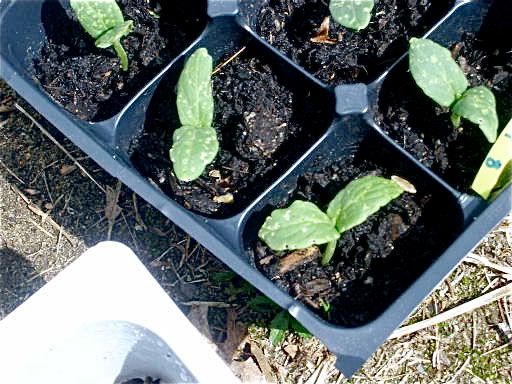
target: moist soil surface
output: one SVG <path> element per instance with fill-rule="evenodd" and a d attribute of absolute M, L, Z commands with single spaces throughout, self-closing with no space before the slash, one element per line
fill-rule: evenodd
<path fill-rule="evenodd" d="M 119 60 L 112 48 L 102 49 L 95 47 L 93 38 L 84 31 L 71 11 L 63 8 L 58 1 L 47 0 L 42 6 L 42 19 L 46 37 L 38 55 L 33 60 L 34 75 L 46 92 L 56 101 L 74 115 L 83 120 L 99 121 L 113 116 L 154 76 L 200 34 L 206 23 L 206 6 L 204 0 L 196 0 L 185 2 L 145 0 L 121 0 L 117 2 L 122 10 L 125 20 L 133 20 L 133 32 L 120 40 L 129 58 L 129 67 L 126 72 L 121 69 Z"/>
<path fill-rule="evenodd" d="M 372 81 L 406 51 L 410 37 L 421 35 L 425 32 L 446 14 L 453 4 L 452 0 L 393 0 L 377 1 L 372 12 L 372 18 L 368 27 L 358 32 L 343 27 L 330 18 L 329 27 L 328 42 L 312 42 L 311 39 L 317 36 L 323 20 L 330 15 L 327 0 L 271 0 L 259 10 L 255 27 L 258 34 L 313 75 L 326 83 L 337 85 L 341 83 L 366 82 Z"/>
<path fill-rule="evenodd" d="M 332 117 L 330 107 L 321 103 L 321 99 L 311 96 L 304 85 L 299 93 L 293 92 L 282 78 L 275 73 L 265 58 L 252 52 L 250 47 L 213 76 L 213 87 L 215 110 L 213 126 L 216 130 L 220 145 L 220 150 L 214 162 L 210 164 L 199 178 L 191 182 L 180 182 L 171 171 L 173 166 L 169 158 L 169 149 L 172 145 L 173 130 L 180 126 L 175 104 L 176 98 L 175 83 L 169 82 L 159 89 L 149 110 L 145 130 L 141 137 L 132 144 L 132 161 L 139 171 L 153 181 L 166 193 L 176 199 L 188 209 L 209 215 L 225 216 L 241 210 L 252 199 L 274 180 L 301 155 L 328 126 Z"/>
<path fill-rule="evenodd" d="M 249 246 L 249 252 L 257 267 L 280 288 L 301 301 L 320 316 L 335 324 L 346 326 L 359 326 L 375 318 L 424 271 L 440 253 L 455 230 L 454 211 L 448 205 L 435 197 L 432 192 L 424 188 L 418 188 L 417 194 L 405 193 L 368 218 L 365 222 L 342 234 L 331 262 L 326 266 L 322 266 L 318 257 L 310 260 L 287 272 L 282 271 L 280 263 L 289 252 L 275 252 L 259 239 Z M 298 180 L 297 187 L 289 198 L 271 209 L 286 207 L 295 199 L 312 201 L 325 211 L 330 200 L 353 179 L 369 174 L 387 177 L 397 174 L 368 159 L 372 153 L 362 150 L 354 156 L 338 159 L 321 170 L 303 174 Z M 331 308 L 327 311 L 323 310 L 321 302 L 328 303 Z M 375 151 L 377 147 L 365 147 L 370 151 Z M 320 158 L 319 163 L 327 161 Z M 450 210 L 453 216 L 449 218 Z"/>
<path fill-rule="evenodd" d="M 375 117 L 380 126 L 400 145 L 410 152 L 425 165 L 441 176 L 450 184 L 459 190 L 469 192 L 469 188 L 491 146 L 477 126 L 463 119 L 459 128 L 455 128 L 451 122 L 449 110 L 438 105 L 429 98 L 418 88 L 404 64 L 396 70 L 384 84 L 380 94 L 379 109 Z M 471 86 L 484 85 L 491 89 L 496 98 L 499 121 L 499 131 L 501 131 L 512 116 L 512 41 L 503 41 L 498 45 L 494 45 L 489 41 L 482 40 L 473 34 L 466 33 L 461 40 L 452 45 L 451 50 L 467 77 Z"/>

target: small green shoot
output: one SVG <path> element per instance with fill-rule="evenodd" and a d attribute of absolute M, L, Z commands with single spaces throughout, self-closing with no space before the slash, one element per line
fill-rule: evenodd
<path fill-rule="evenodd" d="M 319 301 L 319 305 L 322 310 L 327 314 L 330 312 L 331 308 L 331 304 L 327 301 L 326 301 L 321 298 Z"/>
<path fill-rule="evenodd" d="M 512 179 L 510 168 L 512 161 L 512 118 L 501 133 L 489 152 L 480 168 L 471 186 L 472 189 L 479 194 L 482 198 L 487 199 L 491 196 L 493 191 L 508 184 Z"/>
<path fill-rule="evenodd" d="M 344 27 L 358 31 L 367 27 L 371 18 L 371 14 L 376 0 L 331 0 L 329 4 L 329 10 L 334 20 Z"/>
<path fill-rule="evenodd" d="M 275 210 L 266 219 L 258 234 L 261 239 L 272 249 L 276 251 L 303 249 L 314 245 L 327 244 L 322 260 L 322 264 L 328 264 L 334 252 L 340 234 L 360 224 L 392 200 L 401 195 L 407 188 L 395 180 L 396 177 L 391 180 L 377 176 L 367 175 L 351 182 L 335 196 L 328 206 L 327 213 L 322 212 L 316 205 L 310 202 L 296 200 L 288 208 Z"/>
<path fill-rule="evenodd" d="M 170 150 L 170 158 L 173 163 L 173 170 L 179 180 L 187 182 L 197 179 L 201 175 L 208 164 L 212 162 L 218 153 L 219 147 L 216 131 L 212 126 L 214 106 L 211 77 L 213 66 L 213 61 L 206 48 L 199 48 L 190 56 L 185 65 L 178 81 L 177 102 L 178 113 L 182 127 L 175 130 L 173 137 L 173 144 Z"/>
<path fill-rule="evenodd" d="M 270 324 L 270 332 L 269 339 L 271 343 L 274 347 L 281 345 L 284 340 L 287 330 L 291 330 L 304 339 L 308 339 L 312 337 L 312 334 L 301 324 L 286 311 L 281 311 L 273 319 Z"/>
<path fill-rule="evenodd" d="M 280 311 L 274 318 L 271 322 L 270 327 L 270 333 L 269 337 L 270 341 L 273 346 L 278 346 L 283 342 L 285 337 L 285 333 L 288 329 L 289 325 L 289 318 L 290 320 L 289 314 L 285 311 Z"/>
<path fill-rule="evenodd" d="M 462 70 L 452 57 L 450 51 L 444 47 L 428 39 L 411 38 L 410 42 L 409 57 L 409 68 L 416 83 L 423 91 L 429 97 L 441 106 L 450 108 L 452 112 L 452 121 L 455 127 L 459 126 L 461 117 L 466 119 L 479 126 L 488 141 L 492 143 L 496 140 L 498 125 L 498 121 L 495 98 L 491 91 L 485 86 L 480 86 L 468 89 L 469 84 Z"/>
<path fill-rule="evenodd" d="M 96 40 L 95 45 L 99 48 L 106 48 L 113 47 L 121 62 L 121 67 L 125 72 L 128 68 L 128 57 L 123 47 L 120 42 L 121 38 L 126 36 L 133 30 L 133 21 L 129 20 L 125 21 L 121 11 L 115 0 L 70 0 L 70 6 L 77 17 L 79 22 L 86 32 Z"/>

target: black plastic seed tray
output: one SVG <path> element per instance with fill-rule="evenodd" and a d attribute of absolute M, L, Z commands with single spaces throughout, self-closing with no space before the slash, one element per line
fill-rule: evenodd
<path fill-rule="evenodd" d="M 249 282 L 286 310 L 322 341 L 337 357 L 337 368 L 347 376 L 357 370 L 389 335 L 456 266 L 464 257 L 511 209 L 511 187 L 506 188 L 494 201 L 487 202 L 474 195 L 462 192 L 426 167 L 386 135 L 375 122 L 373 116 L 382 85 L 390 72 L 402 70 L 403 56 L 390 65 L 390 69 L 370 84 L 350 84 L 331 87 L 317 79 L 259 37 L 254 30 L 255 13 L 263 1 L 209 0 L 207 4 L 198 1 L 198 12 L 209 16 L 203 33 L 183 52 L 170 62 L 117 113 L 108 120 L 94 122 L 79 120 L 52 100 L 34 79 L 30 63 L 45 38 L 45 26 L 42 22 L 42 1 L 14 0 L 0 4 L 0 75 L 25 99 L 64 134 L 113 176 L 118 178 L 188 233 Z M 186 209 L 170 194 L 165 194 L 157 184 L 148 180 L 133 163 L 131 145 L 144 131 L 153 98 L 162 90 L 173 89 L 185 59 L 196 47 L 207 47 L 215 63 L 240 49 L 244 45 L 250 46 L 252 53 L 264 59 L 294 94 L 319 102 L 330 120 L 325 126 L 316 126 L 306 148 L 288 146 L 294 155 L 285 157 L 273 173 L 248 189 L 234 209 L 219 215 L 203 215 Z M 354 291 L 352 295 L 363 293 L 366 299 L 351 298 L 340 319 L 323 320 L 299 301 L 275 285 L 254 266 L 253 252 L 257 231 L 270 210 L 290 198 L 301 175 L 330 165 L 335 161 L 352 158 L 356 153 L 393 174 L 400 174 L 432 198 L 426 209 L 425 227 L 434 228 L 438 238 L 422 239 L 422 232 L 415 234 L 417 254 L 407 254 L 389 273 L 402 283 L 387 296 L 380 296 L 377 285 L 365 291 Z M 512 6 L 508 1 L 469 0 L 456 2 L 453 8 L 426 35 L 446 46 L 458 40 L 464 32 L 478 31 L 484 23 L 501 25 L 502 32 L 512 36 L 509 22 Z M 357 316 L 362 304 L 370 308 L 365 316 Z M 505 14 L 505 23 L 487 19 Z M 423 242 L 435 245 L 427 252 L 422 252 Z M 487 16 L 490 6 L 502 9 Z M 391 256 L 385 263 L 398 263 Z M 373 278 L 379 278 L 377 268 Z"/>

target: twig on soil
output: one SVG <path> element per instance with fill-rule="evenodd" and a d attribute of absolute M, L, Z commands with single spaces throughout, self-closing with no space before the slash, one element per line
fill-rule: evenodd
<path fill-rule="evenodd" d="M 19 182 L 24 185 L 25 183 L 19 176 L 6 165 L 0 160 L 0 166 L 1 166 L 12 176 Z"/>
<path fill-rule="evenodd" d="M 462 365 L 454 374 L 452 377 L 447 383 L 451 384 L 453 383 L 457 383 L 456 379 L 460 376 L 461 373 L 465 370 L 469 363 L 471 359 L 471 355 L 470 357 L 469 355 Z"/>
<path fill-rule="evenodd" d="M 492 262 L 486 258 L 481 256 L 474 253 L 469 253 L 467 257 L 462 261 L 469 263 L 477 265 L 484 266 L 488 268 L 493 269 L 502 273 L 506 276 L 504 276 L 508 280 L 512 280 L 512 267 L 502 265 Z"/>
<path fill-rule="evenodd" d="M 65 149 L 45 128 L 33 117 L 22 107 L 18 103 L 14 103 L 14 106 L 30 120 L 31 120 L 34 125 L 48 138 L 68 157 L 72 160 L 72 161 L 83 173 L 85 175 L 104 193 L 106 192 L 104 187 L 100 185 L 84 167 L 79 163 L 77 159 L 70 154 L 70 152 Z"/>
<path fill-rule="evenodd" d="M 18 194 L 27 205 L 28 209 L 35 214 L 41 217 L 43 223 L 47 222 L 55 229 L 61 231 L 63 235 L 74 248 L 76 246 L 76 242 L 67 232 L 63 230 L 61 226 L 58 224 L 50 217 L 38 207 L 31 202 L 17 187 L 11 185 L 11 189 Z"/>
<path fill-rule="evenodd" d="M 232 61 L 236 59 L 240 54 L 244 52 L 247 47 L 245 46 L 243 47 L 233 55 L 225 61 L 217 66 L 212 73 L 212 76 L 218 73 L 221 69 Z"/>
<path fill-rule="evenodd" d="M 224 308 L 228 308 L 233 307 L 236 305 L 223 302 L 207 301 L 188 301 L 186 302 L 180 302 L 181 305 L 188 306 L 197 306 L 202 305 L 210 307 Z"/>
<path fill-rule="evenodd" d="M 472 300 L 433 317 L 407 326 L 402 327 L 394 331 L 389 338 L 390 339 L 398 338 L 407 335 L 448 320 L 476 309 L 512 294 L 512 282 L 502 287 L 497 289 Z"/>
<path fill-rule="evenodd" d="M 52 239 L 55 239 L 55 236 L 46 230 L 34 220 L 30 218 L 27 220 L 32 224 L 38 229 Z"/>

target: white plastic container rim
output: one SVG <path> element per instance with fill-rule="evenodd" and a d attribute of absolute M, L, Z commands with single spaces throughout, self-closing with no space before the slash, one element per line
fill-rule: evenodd
<path fill-rule="evenodd" d="M 132 378 L 143 378 L 147 376 L 160 379 L 161 384 L 174 383 L 239 383 L 222 359 L 216 354 L 213 348 L 188 320 L 130 249 L 122 244 L 114 242 L 103 242 L 89 249 L 73 263 L 0 322 L 0 382 L 14 384 L 117 384 Z"/>

